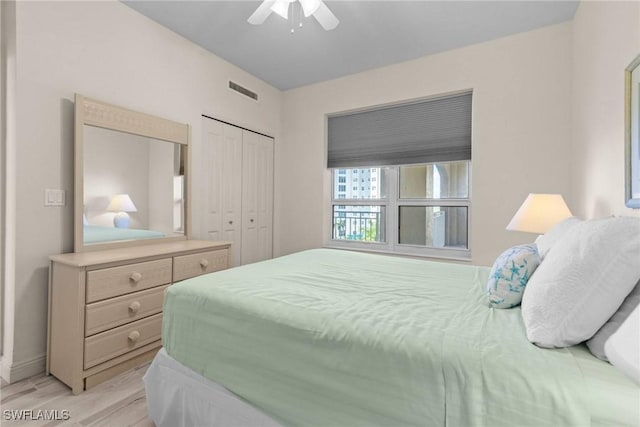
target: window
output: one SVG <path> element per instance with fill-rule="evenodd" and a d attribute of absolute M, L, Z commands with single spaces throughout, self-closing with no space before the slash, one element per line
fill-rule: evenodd
<path fill-rule="evenodd" d="M 332 239 L 344 241 L 367 242 L 386 242 L 386 227 L 387 223 L 386 216 L 386 197 L 383 193 L 375 194 L 363 191 L 363 186 L 360 191 L 356 185 L 354 187 L 347 204 L 339 194 L 337 198 L 341 200 L 340 204 L 334 203 L 332 209 L 332 216 L 333 220 L 332 229 Z M 367 169 L 361 169 L 361 174 L 369 170 Z M 353 173 L 357 173 L 359 169 L 352 169 Z M 333 198 L 336 199 L 335 193 Z"/>
<path fill-rule="evenodd" d="M 401 104 L 388 105 L 352 112 L 329 115 L 327 131 L 327 167 L 335 171 L 342 167 L 357 189 L 350 191 L 343 200 L 336 190 L 337 174 L 333 174 L 332 219 L 332 245 L 363 250 L 373 250 L 418 255 L 470 259 L 469 228 L 471 212 L 470 194 L 472 147 L 472 91 L 464 91 Z M 336 210 L 337 205 L 346 207 Z M 379 168 L 371 165 L 386 165 Z"/>
<path fill-rule="evenodd" d="M 359 173 L 368 172 L 375 176 L 377 185 L 369 189 L 355 187 L 348 197 L 334 192 L 332 203 L 332 244 L 417 255 L 463 258 L 469 257 L 470 179 L 470 161 L 447 162 L 359 169 Z M 334 182 L 338 179 L 334 168 Z"/>
<path fill-rule="evenodd" d="M 338 187 L 338 191 L 344 192 L 345 190 L 346 192 L 346 185 L 339 185 Z"/>
<path fill-rule="evenodd" d="M 338 178 L 338 182 L 341 183 L 346 183 L 346 177 L 344 176 L 339 176 Z"/>

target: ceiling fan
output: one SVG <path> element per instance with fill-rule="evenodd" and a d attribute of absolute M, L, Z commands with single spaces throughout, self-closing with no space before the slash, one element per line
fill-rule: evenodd
<path fill-rule="evenodd" d="M 338 25 L 339 21 L 335 15 L 327 7 L 322 0 L 299 0 L 305 17 L 313 16 L 325 30 L 332 30 Z M 271 13 L 273 12 L 288 20 L 289 5 L 293 3 L 297 0 L 264 0 L 252 15 L 248 18 L 248 22 L 254 25 L 262 24 Z"/>

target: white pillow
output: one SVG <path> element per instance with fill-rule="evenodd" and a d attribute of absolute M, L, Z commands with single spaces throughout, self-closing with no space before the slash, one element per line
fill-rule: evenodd
<path fill-rule="evenodd" d="M 612 336 L 605 342 L 605 353 L 611 363 L 626 375 L 640 385 L 640 306 L 635 309 Z"/>
<path fill-rule="evenodd" d="M 528 283 L 522 302 L 522 315 L 528 339 L 541 347 L 567 347 L 589 339 L 615 312 L 640 278 L 640 218 L 620 217 L 586 221 L 573 226 L 559 242 L 553 246 Z"/>
<path fill-rule="evenodd" d="M 560 222 L 545 234 L 541 235 L 535 240 L 541 260 L 545 258 L 551 248 L 561 240 L 571 228 L 584 221 L 576 217 L 570 217 Z"/>
<path fill-rule="evenodd" d="M 587 341 L 587 345 L 591 353 L 600 359 L 608 362 L 605 352 L 605 343 L 628 317 L 632 313 L 634 309 L 640 305 L 640 280 L 634 288 L 631 293 L 627 296 L 622 304 L 614 314 L 596 333 L 592 338 Z"/>

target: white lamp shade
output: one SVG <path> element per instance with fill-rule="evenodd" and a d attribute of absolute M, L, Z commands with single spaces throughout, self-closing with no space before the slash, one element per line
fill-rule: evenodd
<path fill-rule="evenodd" d="M 561 221 L 572 216 L 572 215 L 563 198 L 560 194 L 535 194 L 531 193 L 526 199 L 509 223 L 506 228 L 508 230 L 544 234 Z"/>
<path fill-rule="evenodd" d="M 113 196 L 107 208 L 108 211 L 117 212 L 137 212 L 137 209 L 133 202 L 128 194 L 119 194 L 114 196 Z"/>

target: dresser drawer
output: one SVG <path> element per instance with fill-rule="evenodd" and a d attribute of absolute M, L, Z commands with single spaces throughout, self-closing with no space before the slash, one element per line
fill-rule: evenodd
<path fill-rule="evenodd" d="M 86 297 L 87 304 L 93 302 L 142 290 L 160 285 L 171 283 L 172 264 L 171 258 L 133 264 L 123 266 L 91 271 L 87 272 Z"/>
<path fill-rule="evenodd" d="M 152 343 L 161 339 L 162 314 L 161 313 L 142 319 L 90 337 L 85 338 L 84 370 L 143 346 Z"/>
<path fill-rule="evenodd" d="M 174 262 L 173 281 L 178 281 L 204 274 L 226 269 L 228 266 L 228 249 L 217 250 L 182 256 L 178 256 L 174 258 Z"/>
<path fill-rule="evenodd" d="M 163 304 L 165 292 L 168 286 L 157 287 L 119 297 L 98 302 L 87 305 L 86 309 L 85 328 L 85 336 L 90 336 L 103 331 L 161 312 Z"/>

